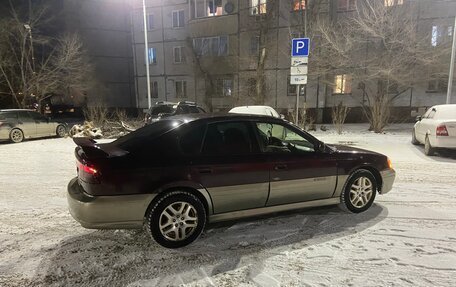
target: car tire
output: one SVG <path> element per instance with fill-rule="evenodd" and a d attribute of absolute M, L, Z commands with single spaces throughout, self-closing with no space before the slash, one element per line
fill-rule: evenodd
<path fill-rule="evenodd" d="M 425 155 L 429 156 L 433 156 L 435 152 L 435 148 L 432 147 L 430 143 L 429 138 L 427 135 L 425 139 L 425 144 L 424 151 Z"/>
<path fill-rule="evenodd" d="M 361 169 L 352 173 L 347 180 L 341 195 L 341 202 L 340 207 L 344 210 L 353 213 L 358 213 L 363 212 L 370 208 L 374 201 L 376 196 L 377 188 L 377 182 L 374 175 L 368 170 Z"/>
<path fill-rule="evenodd" d="M 169 248 L 178 248 L 186 246 L 196 240 L 202 232 L 206 223 L 206 211 L 202 202 L 194 195 L 185 191 L 173 191 L 162 196 L 150 207 L 146 215 L 146 229 L 155 241 L 164 247 Z"/>
<path fill-rule="evenodd" d="M 61 138 L 65 137 L 67 132 L 65 126 L 63 125 L 58 125 L 56 129 L 56 136 Z"/>
<path fill-rule="evenodd" d="M 418 140 L 416 138 L 416 132 L 414 128 L 412 131 L 412 138 L 411 143 L 414 145 L 418 145 L 420 144 Z"/>
<path fill-rule="evenodd" d="M 10 140 L 14 143 L 19 143 L 23 141 L 24 137 L 24 136 L 23 132 L 19 129 L 12 129 L 10 133 Z"/>

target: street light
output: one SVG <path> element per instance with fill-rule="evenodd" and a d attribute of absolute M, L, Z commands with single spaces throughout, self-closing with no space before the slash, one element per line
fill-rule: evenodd
<path fill-rule="evenodd" d="M 148 44 L 148 32 L 146 8 L 145 0 L 142 0 L 143 10 L 143 17 L 144 29 L 145 49 L 146 69 L 146 76 L 147 88 L 148 106 L 149 110 L 151 107 L 151 99 L 150 78 L 150 69 L 149 65 Z"/>

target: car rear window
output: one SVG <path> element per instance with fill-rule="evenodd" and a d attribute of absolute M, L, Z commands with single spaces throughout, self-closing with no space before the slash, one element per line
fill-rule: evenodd
<path fill-rule="evenodd" d="M 121 148 L 125 150 L 130 151 L 141 145 L 147 144 L 147 143 L 176 128 L 183 124 L 183 122 L 178 120 L 163 120 L 150 124 L 116 140 L 112 144 Z"/>
<path fill-rule="evenodd" d="M 172 106 L 162 105 L 164 106 L 159 106 L 151 108 L 151 115 L 156 116 L 162 113 L 169 114 L 174 112 L 174 108 Z"/>
<path fill-rule="evenodd" d="M 0 120 L 4 121 L 10 119 L 16 119 L 18 118 L 17 113 L 18 112 L 0 112 Z"/>

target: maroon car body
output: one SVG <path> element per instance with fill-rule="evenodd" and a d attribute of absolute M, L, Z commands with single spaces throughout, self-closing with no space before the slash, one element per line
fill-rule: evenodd
<path fill-rule="evenodd" d="M 360 212 L 370 207 L 377 193 L 385 193 L 391 190 L 395 174 L 386 156 L 378 153 L 351 147 L 325 144 L 301 129 L 283 120 L 270 117 L 232 114 L 224 115 L 185 115 L 168 118 L 140 129 L 111 143 L 99 144 L 92 140 L 83 138 L 75 139 L 78 176 L 71 181 L 68 188 L 68 198 L 71 214 L 86 228 L 141 228 L 144 223 L 158 243 L 168 247 L 181 247 L 195 240 L 204 227 L 206 221 L 213 222 L 305 207 L 341 204 L 349 211 Z M 164 225 L 171 225 L 172 229 L 165 229 Z M 189 213 L 184 216 L 185 207 Z"/>

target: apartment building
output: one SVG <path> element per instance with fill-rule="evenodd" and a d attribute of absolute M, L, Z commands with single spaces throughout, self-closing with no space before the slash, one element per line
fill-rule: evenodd
<path fill-rule="evenodd" d="M 132 39 L 137 108 L 146 108 L 148 104 L 146 80 L 146 64 L 150 67 L 152 101 L 168 101 L 191 100 L 215 111 L 227 110 L 235 105 L 256 103 L 253 97 L 258 68 L 264 69 L 266 87 L 262 101 L 285 114 L 295 108 L 297 87 L 289 84 L 290 60 L 290 38 L 303 36 L 303 30 L 306 0 L 283 0 L 279 1 L 257 0 L 146 0 L 148 46 L 147 57 L 145 52 L 142 1 L 135 1 L 132 5 Z M 359 107 L 364 96 L 352 76 L 348 73 L 327 75 L 325 81 L 315 78 L 309 78 L 308 84 L 300 89 L 300 103 L 305 103 L 307 108 L 313 111 L 317 121 L 329 121 L 332 107 L 341 101 L 352 108 L 350 120 L 357 121 L 362 113 Z M 428 48 L 452 38 L 452 29 L 456 8 L 456 1 L 433 1 L 417 0 L 412 5 L 418 5 L 416 16 L 423 31 L 428 31 L 432 35 Z M 446 92 L 446 80 L 442 78 L 431 78 L 427 83 L 422 83 L 404 92 L 394 103 L 396 114 L 412 116 L 412 112 L 424 107 L 445 102 Z M 321 0 L 319 13 L 333 22 L 353 11 L 356 4 L 356 0 Z M 264 64 L 260 64 L 258 52 L 261 44 L 266 42 L 268 46 Z M 404 5 L 408 0 L 380 0 L 387 6 Z M 274 6 L 276 13 L 272 16 L 266 12 Z"/>

